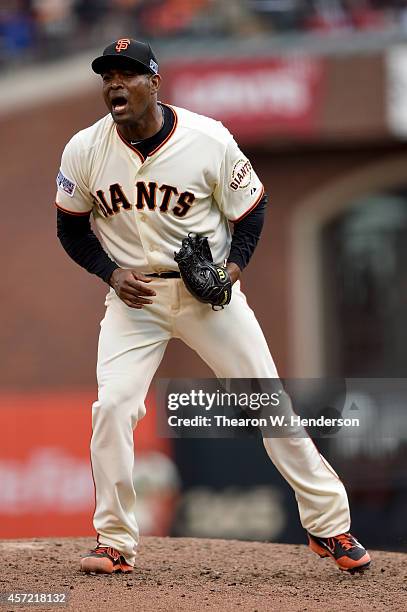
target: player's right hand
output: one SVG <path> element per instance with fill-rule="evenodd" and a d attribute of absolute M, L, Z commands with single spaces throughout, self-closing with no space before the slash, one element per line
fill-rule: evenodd
<path fill-rule="evenodd" d="M 152 304 L 152 300 L 148 298 L 156 295 L 155 291 L 147 287 L 144 283 L 150 283 L 152 279 L 136 271 L 128 269 L 117 268 L 113 272 L 110 278 L 109 283 L 113 288 L 120 299 L 129 307 L 137 309 L 141 309 L 147 304 Z"/>

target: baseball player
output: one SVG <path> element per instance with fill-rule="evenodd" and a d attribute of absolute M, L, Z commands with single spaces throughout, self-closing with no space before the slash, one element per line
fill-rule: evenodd
<path fill-rule="evenodd" d="M 170 338 L 179 338 L 198 353 L 218 378 L 277 378 L 277 371 L 260 327 L 241 290 L 239 279 L 254 250 L 262 229 L 266 199 L 261 181 L 227 129 L 215 120 L 157 101 L 161 79 L 158 62 L 149 44 L 127 38 L 112 42 L 92 64 L 93 71 L 101 75 L 103 97 L 109 113 L 90 127 L 75 134 L 65 147 L 58 176 L 56 201 L 58 236 L 69 257 L 110 285 L 99 340 L 97 369 L 98 397 L 92 408 L 91 458 L 96 492 L 94 525 L 97 535 L 97 547 L 80 560 L 83 572 L 109 573 L 133 571 L 139 534 L 135 513 L 136 499 L 132 476 L 134 457 L 133 430 L 145 413 L 144 398 Z M 294 490 L 303 527 L 308 533 L 310 548 L 321 556 L 333 558 L 341 569 L 353 572 L 367 567 L 371 557 L 350 533 L 350 515 L 345 487 L 329 464 L 318 452 L 310 438 L 293 433 L 284 438 L 262 438 L 269 458 Z M 188 292 L 174 257 L 187 235 L 206 236 L 215 264 L 227 282 L 220 299 L 207 299 Z M 91 214 L 101 240 L 93 233 L 90 223 Z M 209 307 L 218 303 L 219 309 Z"/>

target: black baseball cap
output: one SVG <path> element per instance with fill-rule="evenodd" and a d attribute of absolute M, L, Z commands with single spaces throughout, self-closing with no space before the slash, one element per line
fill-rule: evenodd
<path fill-rule="evenodd" d="M 158 74 L 158 62 L 149 44 L 129 38 L 121 38 L 108 45 L 104 50 L 102 55 L 93 60 L 91 65 L 94 73 L 101 74 L 112 66 L 120 63 L 127 64 L 136 64 L 140 69 L 141 65 L 148 73 L 154 74 Z"/>

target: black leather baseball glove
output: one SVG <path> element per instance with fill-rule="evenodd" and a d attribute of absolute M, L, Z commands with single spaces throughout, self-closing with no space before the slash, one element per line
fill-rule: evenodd
<path fill-rule="evenodd" d="M 228 272 L 226 268 L 214 263 L 207 238 L 198 234 L 196 235 L 188 234 L 188 237 L 183 239 L 181 248 L 178 252 L 174 253 L 174 258 L 178 265 L 182 279 L 190 293 L 197 299 L 202 302 L 211 304 L 214 310 L 221 309 L 230 302 L 232 294 L 232 283 Z"/>

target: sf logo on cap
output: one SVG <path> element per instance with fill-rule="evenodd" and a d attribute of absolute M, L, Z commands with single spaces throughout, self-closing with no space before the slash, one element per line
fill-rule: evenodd
<path fill-rule="evenodd" d="M 128 39 L 119 39 L 117 42 L 116 46 L 115 48 L 117 52 L 121 52 L 123 50 L 127 50 L 127 49 L 130 44 L 130 40 Z"/>

